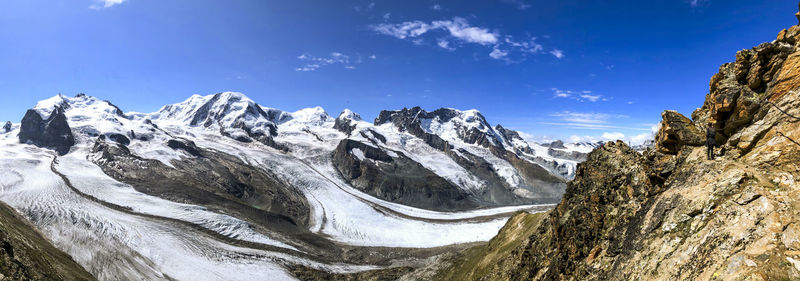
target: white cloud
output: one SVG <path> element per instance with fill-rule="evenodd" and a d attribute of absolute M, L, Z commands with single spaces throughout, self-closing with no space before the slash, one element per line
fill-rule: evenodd
<path fill-rule="evenodd" d="M 555 49 L 549 52 L 549 53 L 556 57 L 556 58 L 560 59 L 564 57 L 564 55 L 563 51 L 558 49 Z"/>
<path fill-rule="evenodd" d="M 439 4 L 435 4 L 430 8 L 437 11 L 439 11 L 443 9 L 441 5 Z"/>
<path fill-rule="evenodd" d="M 90 5 L 89 8 L 92 9 L 98 10 L 111 7 L 115 5 L 119 5 L 128 0 L 94 0 L 95 4 Z"/>
<path fill-rule="evenodd" d="M 375 59 L 377 58 L 376 55 L 372 54 L 374 55 L 370 55 L 369 58 L 374 60 Z"/>
<path fill-rule="evenodd" d="M 389 20 L 391 16 L 391 13 L 387 13 L 383 15 L 383 19 L 385 20 Z"/>
<path fill-rule="evenodd" d="M 608 132 L 604 132 L 600 137 L 606 140 L 621 140 L 625 138 L 625 136 L 623 133 L 617 132 L 612 132 L 614 133 Z"/>
<path fill-rule="evenodd" d="M 536 37 L 532 37 L 527 41 L 518 42 L 514 40 L 509 36 L 507 36 L 504 41 L 508 44 L 514 47 L 521 49 L 522 51 L 535 54 L 542 53 L 544 49 L 543 46 L 535 42 Z"/>
<path fill-rule="evenodd" d="M 602 95 L 598 94 L 592 94 L 592 91 L 585 90 L 583 91 L 577 92 L 569 90 L 564 90 L 556 88 L 550 88 L 553 92 L 554 98 L 568 98 L 583 102 L 586 101 L 591 102 L 604 101 L 608 101 L 608 99 Z"/>
<path fill-rule="evenodd" d="M 445 49 L 450 50 L 455 50 L 455 48 L 450 46 L 450 45 L 449 41 L 442 39 L 440 39 L 437 43 L 438 46 Z"/>
<path fill-rule="evenodd" d="M 560 117 L 560 120 L 575 123 L 602 124 L 607 123 L 607 120 L 615 116 L 609 114 L 603 113 L 589 113 L 579 112 L 563 111 L 561 112 L 554 113 L 550 116 L 556 117 Z M 616 115 L 616 117 L 620 118 L 625 117 L 621 115 Z"/>
<path fill-rule="evenodd" d="M 453 20 L 446 20 L 434 21 L 430 23 L 426 23 L 418 20 L 405 22 L 397 24 L 380 24 L 371 26 L 372 29 L 380 33 L 396 37 L 400 39 L 405 39 L 411 37 L 418 37 L 432 30 L 444 30 L 448 31 L 450 36 L 471 43 L 475 43 L 484 45 L 496 43 L 498 39 L 498 35 L 489 31 L 488 29 L 469 25 L 466 19 L 454 16 Z"/>
<path fill-rule="evenodd" d="M 478 27 L 470 26 L 464 18 L 456 17 L 452 20 L 435 21 L 431 24 L 436 28 L 445 28 L 449 31 L 451 36 L 472 43 L 482 44 L 483 45 L 496 43 L 498 39 L 498 35 L 488 31 L 488 29 Z"/>
<path fill-rule="evenodd" d="M 334 65 L 342 65 L 343 68 L 352 70 L 356 68 L 353 64 L 358 64 L 362 62 L 360 55 L 356 60 L 351 60 L 350 56 L 344 54 L 339 52 L 333 52 L 325 57 L 318 57 L 307 54 L 302 54 L 296 58 L 304 63 L 302 66 L 295 68 L 295 71 L 304 72 L 315 71 L 325 66 Z M 369 57 L 375 60 L 375 54 Z"/>
<path fill-rule="evenodd" d="M 629 138 L 629 142 L 633 145 L 638 145 L 642 144 L 646 141 L 654 139 L 653 138 L 653 134 L 649 133 L 643 133 Z"/>
<path fill-rule="evenodd" d="M 602 96 L 600 95 L 595 95 L 584 94 L 580 95 L 581 98 L 587 100 L 591 102 L 595 102 L 601 99 Z"/>
<path fill-rule="evenodd" d="M 508 52 L 505 52 L 499 49 L 496 49 L 496 48 L 489 54 L 491 58 L 497 59 L 501 59 L 505 58 L 508 54 Z"/>
<path fill-rule="evenodd" d="M 398 23 L 387 23 L 372 25 L 368 27 L 380 34 L 411 41 L 416 45 L 424 45 L 426 41 L 430 42 L 430 34 L 435 34 L 437 46 L 451 51 L 464 44 L 474 44 L 491 48 L 490 58 L 512 61 L 508 58 L 513 52 L 522 57 L 532 54 L 545 54 L 543 45 L 536 43 L 536 37 L 530 37 L 526 40 L 519 41 L 508 35 L 503 35 L 488 28 L 471 25 L 465 18 L 455 17 L 451 20 L 441 20 L 426 22 L 417 20 Z M 559 58 L 564 57 L 563 52 L 559 50 L 549 52 Z M 557 55 L 552 52 L 558 51 Z"/>
<path fill-rule="evenodd" d="M 568 138 L 568 141 L 573 143 L 582 142 L 595 142 L 604 141 L 602 142 L 611 141 L 621 140 L 631 145 L 640 145 L 648 141 L 653 139 L 653 133 L 644 133 L 640 134 L 630 137 L 620 132 L 605 132 L 600 135 L 585 135 L 583 136 L 573 135 Z"/>

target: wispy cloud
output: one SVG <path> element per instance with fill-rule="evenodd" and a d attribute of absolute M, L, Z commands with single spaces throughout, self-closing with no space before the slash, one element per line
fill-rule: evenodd
<path fill-rule="evenodd" d="M 443 7 L 439 4 L 435 4 L 430 8 L 433 10 L 439 11 L 443 10 Z"/>
<path fill-rule="evenodd" d="M 567 98 L 572 99 L 583 102 L 585 101 L 592 102 L 604 101 L 608 101 L 608 98 L 604 96 L 599 94 L 595 94 L 591 91 L 586 90 L 578 92 L 570 90 L 564 90 L 556 88 L 551 88 L 554 98 Z"/>
<path fill-rule="evenodd" d="M 325 57 L 319 57 L 307 54 L 303 54 L 297 57 L 303 64 L 302 66 L 295 68 L 295 71 L 305 72 L 314 71 L 326 66 L 333 65 L 342 65 L 343 68 L 351 70 L 357 68 L 353 65 L 363 62 L 360 57 L 352 60 L 350 56 L 337 52 L 333 52 Z M 370 55 L 369 59 L 376 59 L 375 55 Z"/>
<path fill-rule="evenodd" d="M 497 43 L 498 35 L 486 29 L 469 25 L 465 18 L 456 17 L 452 20 L 445 20 L 435 21 L 428 23 L 416 20 L 395 24 L 380 24 L 371 26 L 372 29 L 382 34 L 393 36 L 400 39 L 412 38 L 417 37 L 434 30 L 447 30 L 451 36 L 469 43 L 476 43 L 484 45 Z"/>
<path fill-rule="evenodd" d="M 623 118 L 627 118 L 627 116 L 618 114 L 614 115 L 605 113 L 595 113 L 564 111 L 554 113 L 550 115 L 554 117 L 558 117 L 562 121 L 573 123 L 596 124 L 607 124 L 609 119 Z"/>
<path fill-rule="evenodd" d="M 438 39 L 437 45 L 442 48 L 445 49 L 452 51 L 456 49 L 455 48 L 450 46 L 450 42 L 448 40 L 440 39 L 439 41 Z"/>
<path fill-rule="evenodd" d="M 373 25 L 369 27 L 378 33 L 413 42 L 416 45 L 425 45 L 426 38 L 435 37 L 437 46 L 449 50 L 453 50 L 466 44 L 474 44 L 490 48 L 488 54 L 491 58 L 513 62 L 510 56 L 513 52 L 524 58 L 527 54 L 544 54 L 544 47 L 536 42 L 536 37 L 530 37 L 525 40 L 519 40 L 509 35 L 504 35 L 497 31 L 484 27 L 471 25 L 465 18 L 455 17 L 451 20 L 442 20 L 427 22 L 417 20 L 398 23 L 386 23 Z M 560 59 L 564 56 L 563 51 L 555 49 L 549 53 Z"/>
<path fill-rule="evenodd" d="M 590 130 L 611 130 L 615 129 L 622 130 L 649 131 L 652 130 L 648 127 L 637 127 L 626 125 L 618 125 L 615 121 L 629 118 L 627 115 L 589 112 L 581 112 L 563 111 L 551 114 L 550 116 L 555 118 L 550 121 L 542 122 L 540 124 L 564 127 L 564 128 Z"/>
<path fill-rule="evenodd" d="M 89 6 L 90 9 L 98 10 L 111 7 L 117 5 L 121 4 L 128 0 L 94 0 L 95 3 Z"/>

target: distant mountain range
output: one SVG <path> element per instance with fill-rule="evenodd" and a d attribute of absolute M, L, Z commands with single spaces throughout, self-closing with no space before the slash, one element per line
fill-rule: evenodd
<path fill-rule="evenodd" d="M 23 213 L 42 232 L 94 276 L 106 279 L 116 276 L 140 279 L 163 277 L 185 279 L 193 277 L 192 265 L 165 261 L 199 259 L 206 263 L 204 271 L 243 280 L 266 271 L 284 272 L 287 278 L 307 270 L 356 271 L 406 258 L 420 258 L 447 250 L 446 246 L 489 240 L 515 210 L 542 211 L 560 200 L 568 180 L 575 176 L 576 167 L 598 143 L 531 143 L 521 138 L 518 132 L 489 123 L 478 110 L 439 109 L 429 112 L 418 107 L 382 111 L 373 123 L 362 120 L 359 115 L 347 109 L 334 118 L 319 107 L 290 112 L 262 106 L 240 93 L 227 92 L 206 96 L 194 96 L 153 113 L 126 112 L 110 102 L 82 94 L 72 97 L 60 95 L 41 101 L 26 113 L 20 123 L 7 123 L 0 132 L 0 173 L 4 174 L 0 199 Z M 252 251 L 271 259 L 208 258 L 217 250 L 234 257 Z M 389 247 L 367 256 L 358 254 L 374 247 Z M 230 274 L 231 264 L 253 268 Z M 191 239 L 199 252 L 182 250 Z M 122 257 L 112 263 L 97 257 L 107 255 Z M 398 256 L 395 249 L 418 249 Z"/>

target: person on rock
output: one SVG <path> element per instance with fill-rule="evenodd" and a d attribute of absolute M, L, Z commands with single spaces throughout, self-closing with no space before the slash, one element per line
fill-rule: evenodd
<path fill-rule="evenodd" d="M 708 125 L 706 129 L 706 138 L 707 154 L 708 160 L 713 160 L 715 155 L 714 154 L 714 149 L 716 145 L 715 134 L 715 130 L 712 122 L 710 122 L 706 125 Z"/>

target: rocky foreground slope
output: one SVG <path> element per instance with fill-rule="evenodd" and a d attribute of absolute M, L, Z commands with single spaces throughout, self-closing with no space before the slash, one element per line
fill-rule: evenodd
<path fill-rule="evenodd" d="M 674 111 L 664 112 L 660 129 L 656 136 L 656 147 L 640 154 L 621 142 L 610 142 L 590 153 L 587 161 L 579 164 L 576 178 L 569 183 L 563 200 L 547 215 L 519 213 L 510 220 L 489 244 L 467 250 L 456 256 L 410 275 L 415 278 L 434 278 L 444 280 L 797 280 L 800 276 L 800 132 L 800 25 L 780 32 L 777 40 L 737 53 L 735 62 L 723 65 L 711 79 L 710 90 L 703 105 L 693 113 L 691 120 Z M 710 121 L 716 129 L 721 156 L 715 160 L 706 160 L 703 132 Z"/>

